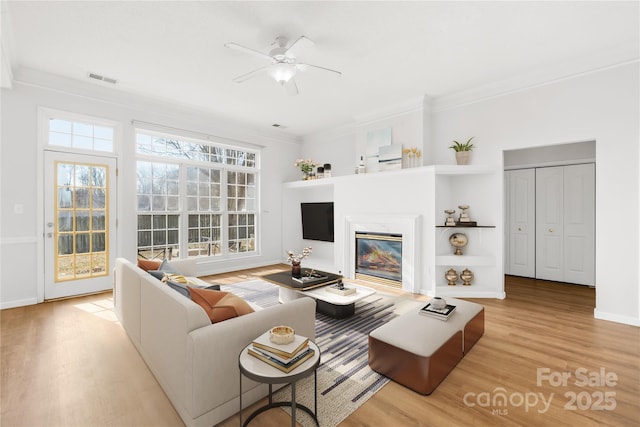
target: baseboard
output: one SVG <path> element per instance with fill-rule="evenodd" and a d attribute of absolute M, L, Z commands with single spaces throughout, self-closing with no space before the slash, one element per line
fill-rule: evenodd
<path fill-rule="evenodd" d="M 631 325 L 632 326 L 636 326 L 640 327 L 640 318 L 636 318 L 628 316 L 625 316 L 613 313 L 609 313 L 601 311 L 596 308 L 594 311 L 594 318 L 601 320 L 609 321 Z"/>
<path fill-rule="evenodd" d="M 0 309 L 6 309 L 25 306 L 38 304 L 38 302 L 36 298 L 32 298 L 28 299 L 19 300 L 4 302 L 0 302 Z"/>

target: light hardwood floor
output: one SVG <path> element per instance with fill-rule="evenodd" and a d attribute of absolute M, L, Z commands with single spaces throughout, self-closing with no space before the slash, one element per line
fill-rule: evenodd
<path fill-rule="evenodd" d="M 593 319 L 595 291 L 589 288 L 511 277 L 506 277 L 506 300 L 483 299 L 474 301 L 484 304 L 486 312 L 485 335 L 430 396 L 421 396 L 392 381 L 342 423 L 341 427 L 364 426 L 633 426 L 640 420 L 640 328 Z M 111 293 L 106 293 L 0 311 L 1 426 L 182 426 L 182 422 L 113 315 Z M 230 284 L 279 270 L 284 266 L 273 266 L 211 277 L 219 282 Z M 252 425 L 268 427 L 287 425 L 291 421 L 283 411 L 275 409 L 258 416 Z M 545 370 L 554 377 L 570 372 L 566 385 L 552 385 L 547 379 L 538 384 L 538 370 Z M 617 379 L 615 385 L 595 385 L 602 370 Z M 575 384 L 583 370 L 591 377 L 592 385 Z M 221 423 L 222 427 L 238 426 L 237 415 Z M 507 396 L 506 406 L 496 399 Z M 613 409 L 596 410 L 599 405 Z"/>

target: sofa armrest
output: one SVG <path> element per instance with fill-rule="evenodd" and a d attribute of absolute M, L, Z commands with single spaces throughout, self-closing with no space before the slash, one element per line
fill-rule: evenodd
<path fill-rule="evenodd" d="M 308 298 L 301 298 L 291 302 L 271 307 L 246 315 L 231 319 L 192 331 L 187 338 L 186 406 L 192 417 L 197 417 L 209 410 L 237 397 L 239 393 L 239 379 L 238 356 L 242 349 L 260 335 L 274 326 L 285 325 L 293 327 L 297 333 L 315 340 L 315 300 Z"/>

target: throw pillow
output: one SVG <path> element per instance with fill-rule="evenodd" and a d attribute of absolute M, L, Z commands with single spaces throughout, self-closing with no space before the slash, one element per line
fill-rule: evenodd
<path fill-rule="evenodd" d="M 184 284 L 171 281 L 166 281 L 166 283 L 171 289 L 175 290 L 187 298 L 191 299 L 191 295 L 188 287 Z M 215 290 L 220 291 L 220 285 L 212 285 L 206 287 L 200 286 L 196 287 L 200 289 L 211 290 Z"/>
<path fill-rule="evenodd" d="M 157 279 L 162 281 L 164 278 L 165 273 L 161 271 L 157 270 L 148 270 L 147 272 Z"/>
<path fill-rule="evenodd" d="M 160 269 L 161 263 L 161 261 L 157 260 L 138 259 L 137 262 L 137 266 L 142 269 L 146 271 L 152 270 L 156 270 Z"/>
<path fill-rule="evenodd" d="M 231 293 L 222 291 L 203 289 L 187 286 L 190 292 L 191 299 L 203 308 L 213 323 L 221 322 L 225 320 L 254 312 L 253 308 L 245 301 L 239 297 Z"/>
<path fill-rule="evenodd" d="M 164 259 L 161 263 L 159 267 L 157 269 L 164 272 L 164 273 L 171 274 L 181 274 L 180 272 L 176 270 L 174 266 L 172 266 L 168 260 Z"/>
<path fill-rule="evenodd" d="M 179 283 L 178 283 L 171 281 L 167 281 L 166 284 L 171 288 L 188 298 L 191 298 L 190 292 L 186 285 Z"/>

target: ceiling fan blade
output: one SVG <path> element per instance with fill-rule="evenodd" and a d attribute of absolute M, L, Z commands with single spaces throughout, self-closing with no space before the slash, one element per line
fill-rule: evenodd
<path fill-rule="evenodd" d="M 291 44 L 284 53 L 285 56 L 290 53 L 294 56 L 298 56 L 297 52 L 302 48 L 306 46 L 314 46 L 315 44 L 312 40 L 303 35 L 302 35 Z"/>
<path fill-rule="evenodd" d="M 238 43 L 228 42 L 230 43 L 225 43 L 225 47 L 245 53 L 259 57 L 271 61 L 272 57 L 266 54 L 250 48 L 237 44 Z"/>
<path fill-rule="evenodd" d="M 269 66 L 266 66 L 259 68 L 248 73 L 239 76 L 233 79 L 233 81 L 237 83 L 241 83 L 247 80 L 252 77 L 258 73 L 263 71 L 269 68 Z"/>
<path fill-rule="evenodd" d="M 291 78 L 289 81 L 283 84 L 284 88 L 285 88 L 288 95 L 293 96 L 298 95 L 299 92 L 296 84 L 294 78 Z"/>
<path fill-rule="evenodd" d="M 341 77 L 342 73 L 342 72 L 324 67 L 308 64 L 307 64 L 300 63 L 296 64 L 297 68 L 302 71 L 307 71 L 307 69 L 311 67 L 312 68 L 318 69 L 331 72 L 336 74 Z"/>

